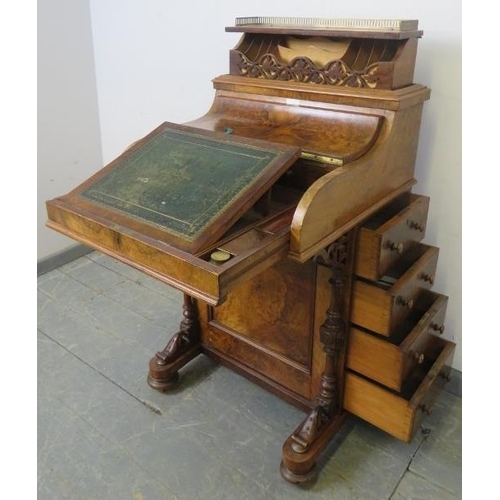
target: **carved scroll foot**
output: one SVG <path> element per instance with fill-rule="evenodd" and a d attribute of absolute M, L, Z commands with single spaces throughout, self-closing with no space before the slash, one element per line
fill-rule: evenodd
<path fill-rule="evenodd" d="M 173 389 L 177 386 L 180 379 L 179 373 L 175 370 L 171 375 L 166 372 L 162 372 L 158 373 L 155 369 L 155 367 L 152 367 L 150 362 L 150 366 L 147 381 L 150 387 L 161 392 L 166 392 Z"/>
<path fill-rule="evenodd" d="M 289 482 L 295 484 L 301 484 L 309 482 L 315 479 L 318 471 L 316 465 L 319 458 L 324 450 L 341 427 L 347 414 L 343 412 L 325 420 L 320 416 L 322 410 L 316 407 L 286 441 L 283 446 L 283 455 L 280 467 L 280 472 L 283 478 Z M 307 441 L 301 438 L 306 437 Z"/>
<path fill-rule="evenodd" d="M 199 340 L 199 327 L 196 308 L 191 297 L 185 295 L 184 299 L 183 312 L 184 318 L 180 325 L 180 329 L 172 338 L 165 348 L 154 356 L 149 363 L 148 384 L 153 388 L 162 392 L 172 389 L 178 382 L 180 377 L 178 371 L 188 362 L 201 353 L 201 346 Z"/>

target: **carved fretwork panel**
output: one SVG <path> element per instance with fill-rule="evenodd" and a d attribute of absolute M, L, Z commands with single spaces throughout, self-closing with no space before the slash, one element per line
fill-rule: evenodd
<path fill-rule="evenodd" d="M 319 264 L 322 264 L 335 270 L 340 271 L 344 274 L 347 272 L 346 266 L 348 265 L 349 254 L 350 250 L 350 235 L 348 234 L 342 236 L 315 256 L 313 260 Z"/>
<path fill-rule="evenodd" d="M 251 60 L 242 53 L 238 53 L 237 68 L 241 76 L 308 83 L 323 84 L 361 88 L 376 88 L 378 83 L 377 72 L 379 67 L 378 63 L 373 64 L 360 71 L 353 70 L 344 62 L 340 60 L 335 60 L 322 67 L 318 67 L 307 57 L 297 57 L 287 64 L 280 62 L 277 57 L 272 54 L 265 54 L 255 61 Z"/>

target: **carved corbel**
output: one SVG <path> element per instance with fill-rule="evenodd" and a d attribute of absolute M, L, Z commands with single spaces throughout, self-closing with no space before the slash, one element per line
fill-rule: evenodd
<path fill-rule="evenodd" d="M 201 352 L 200 339 L 200 330 L 196 306 L 192 298 L 184 293 L 183 314 L 184 317 L 180 324 L 179 330 L 171 339 L 163 350 L 158 352 L 150 361 L 149 365 L 148 384 L 153 388 L 163 392 L 173 387 L 179 381 L 179 375 L 178 370 Z"/>
<path fill-rule="evenodd" d="M 316 399 L 316 405 L 305 419 L 285 442 L 283 449 L 283 460 L 281 466 L 281 473 L 288 482 L 299 483 L 310 481 L 316 474 L 315 467 L 318 457 L 341 426 L 345 416 L 342 410 L 345 350 L 348 331 L 349 301 L 353 263 L 353 252 L 354 230 L 337 240 L 313 259 L 318 263 L 329 267 L 332 274 L 329 280 L 331 287 L 331 302 L 326 314 L 326 318 L 320 329 L 320 338 L 325 354 L 325 366 L 322 375 L 320 389 Z"/>

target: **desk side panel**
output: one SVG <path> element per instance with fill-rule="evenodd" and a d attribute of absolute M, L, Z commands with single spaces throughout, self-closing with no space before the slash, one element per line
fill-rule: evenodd
<path fill-rule="evenodd" d="M 290 250 L 292 257 L 302 262 L 311 257 L 393 198 L 411 187 L 415 182 L 413 177 L 423 102 L 396 112 L 388 111 L 377 142 L 364 156 L 325 175 L 314 183 L 305 193 L 298 205 L 292 223 Z M 427 95 L 424 91 L 420 91 L 422 99 Z"/>

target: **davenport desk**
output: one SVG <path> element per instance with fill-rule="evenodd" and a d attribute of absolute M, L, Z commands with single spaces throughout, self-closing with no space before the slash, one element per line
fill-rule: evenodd
<path fill-rule="evenodd" d="M 152 388 L 167 392 L 178 380 L 178 370 L 203 352 L 304 410 L 306 415 L 283 445 L 281 476 L 296 484 L 314 478 L 317 459 L 350 413 L 409 443 L 449 375 L 454 344 L 442 338 L 447 297 L 431 291 L 438 261 L 438 248 L 423 244 L 430 198 L 413 193 L 415 160 L 423 105 L 430 95 L 429 89 L 413 82 L 417 43 L 422 34 L 413 20 L 344 20 L 280 18 L 240 18 L 227 31 L 243 33 L 238 45 L 230 52 L 230 73 L 214 79 L 215 97 L 208 114 L 186 124 L 163 123 L 72 192 L 47 202 L 48 226 L 184 292 L 183 318 L 178 331 L 150 361 L 148 382 Z"/>

